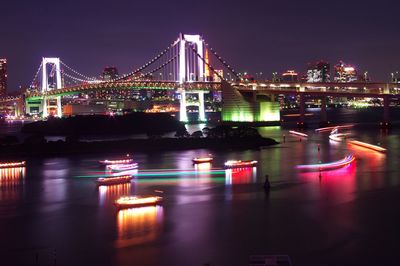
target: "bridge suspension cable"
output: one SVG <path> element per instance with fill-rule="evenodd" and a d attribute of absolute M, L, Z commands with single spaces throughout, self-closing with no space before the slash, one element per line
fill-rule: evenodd
<path fill-rule="evenodd" d="M 206 47 L 210 48 L 209 49 L 216 58 L 231 72 L 236 78 L 240 78 L 236 71 L 219 55 L 212 47 L 210 47 L 208 43 L 204 42 Z"/>
<path fill-rule="evenodd" d="M 80 73 L 69 66 L 62 61 L 60 59 L 60 63 L 66 68 L 71 71 L 75 74 L 79 76 L 84 78 L 86 82 L 87 81 L 102 82 L 101 80 L 97 79 L 94 77 L 90 77 Z M 79 81 L 83 81 L 81 78 Z"/>
<path fill-rule="evenodd" d="M 162 69 L 168 65 L 175 60 L 178 56 L 176 55 L 172 58 L 171 58 L 167 61 L 158 67 L 146 73 L 147 74 L 142 74 L 143 77 L 145 77 L 154 73 Z"/>
<path fill-rule="evenodd" d="M 133 71 L 115 79 L 111 80 L 111 82 L 118 81 L 125 79 L 129 77 L 133 76 L 138 73 L 150 66 L 167 53 L 171 48 L 175 46 L 177 42 L 175 42 L 170 45 L 164 50 L 152 59 L 145 64 Z"/>
<path fill-rule="evenodd" d="M 41 62 L 35 75 L 33 79 L 30 84 L 29 88 L 33 88 L 34 86 L 34 82 L 36 81 L 40 71 L 42 68 L 42 62 Z"/>
<path fill-rule="evenodd" d="M 226 79 L 217 72 L 219 71 L 215 71 L 214 67 L 209 64 L 198 52 L 196 48 L 192 46 L 189 46 L 197 57 L 201 59 L 203 63 L 207 65 L 212 72 L 218 76 L 221 80 L 226 81 Z"/>

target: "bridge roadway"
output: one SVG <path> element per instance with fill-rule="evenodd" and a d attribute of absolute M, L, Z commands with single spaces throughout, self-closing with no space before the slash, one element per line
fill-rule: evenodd
<path fill-rule="evenodd" d="M 271 94 L 306 94 L 318 96 L 357 97 L 382 97 L 385 95 L 400 96 L 400 84 L 396 83 L 380 83 L 364 82 L 342 83 L 309 83 L 287 82 L 263 82 L 255 83 L 253 82 L 239 83 L 234 82 L 229 84 L 234 88 L 242 92 L 256 91 Z M 200 91 L 201 90 L 206 91 L 221 90 L 221 82 L 186 82 L 182 84 L 172 81 L 129 81 L 127 82 L 109 82 L 84 84 L 52 90 L 45 93 L 46 96 L 60 96 L 92 91 L 110 89 L 124 90 L 125 89 L 147 89 L 176 90 L 181 89 L 189 91 L 194 90 Z M 25 98 L 41 98 L 45 95 L 41 92 L 25 92 Z M 0 97 L 0 103 L 10 102 L 19 100 L 21 96 L 11 97 Z"/>

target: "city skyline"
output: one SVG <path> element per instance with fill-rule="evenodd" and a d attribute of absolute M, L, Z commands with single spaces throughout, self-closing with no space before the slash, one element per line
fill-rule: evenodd
<path fill-rule="evenodd" d="M 90 1 L 83 3 L 73 1 L 66 3 L 53 3 L 49 1 L 42 1 L 41 5 L 30 3 L 21 6 L 17 3 L 6 2 L 2 7 L 5 15 L 1 32 L 3 40 L 0 44 L 0 58 L 8 58 L 9 91 L 13 91 L 20 86 L 27 86 L 31 81 L 40 61 L 41 57 L 54 56 L 62 58 L 70 65 L 77 66 L 82 73 L 98 76 L 104 66 L 115 65 L 121 73 L 126 73 L 141 65 L 171 42 L 179 32 L 188 33 L 200 33 L 225 58 L 238 70 L 252 73 L 263 72 L 269 75 L 275 71 L 283 72 L 288 69 L 303 70 L 308 62 L 323 60 L 333 63 L 342 60 L 356 66 L 360 71 L 368 70 L 372 80 L 388 81 L 390 73 L 399 69 L 400 56 L 396 53 L 400 38 L 393 34 L 396 30 L 395 11 L 400 4 L 394 1 L 380 2 L 371 9 L 372 1 L 365 1 L 361 4 L 337 1 L 326 7 L 316 1 L 276 3 L 261 3 L 254 1 L 243 4 L 235 4 L 228 2 L 217 3 L 206 1 L 191 7 L 177 3 L 168 4 L 159 9 L 153 8 L 153 4 L 123 2 L 119 5 L 102 7 L 96 4 L 95 12 Z M 149 10 L 149 16 L 145 13 L 136 10 Z M 207 13 L 207 19 L 202 17 Z M 379 16 L 384 12 L 386 16 Z M 190 11 L 195 8 L 197 12 Z"/>

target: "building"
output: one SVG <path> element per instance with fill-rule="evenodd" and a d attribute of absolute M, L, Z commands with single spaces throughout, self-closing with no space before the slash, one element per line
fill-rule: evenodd
<path fill-rule="evenodd" d="M 118 78 L 118 72 L 117 68 L 113 66 L 114 67 L 105 67 L 102 74 L 102 78 L 104 81 L 108 81 L 113 80 L 117 78 Z"/>
<path fill-rule="evenodd" d="M 215 69 L 213 72 L 213 81 L 216 82 L 220 82 L 222 81 L 220 77 L 223 77 L 224 74 L 222 69 Z"/>
<path fill-rule="evenodd" d="M 334 81 L 337 82 L 353 82 L 358 81 L 357 71 L 356 71 L 355 67 L 344 63 L 344 62 L 341 61 L 334 67 L 335 71 Z"/>
<path fill-rule="evenodd" d="M 330 64 L 326 62 L 322 61 L 318 61 L 320 62 L 310 63 L 308 64 L 306 82 L 311 82 L 309 83 L 318 82 L 330 82 Z"/>
<path fill-rule="evenodd" d="M 281 81 L 284 82 L 298 82 L 298 73 L 293 70 L 287 70 L 286 72 L 282 73 Z"/>
<path fill-rule="evenodd" d="M 7 59 L 0 59 L 0 95 L 5 95 L 7 92 Z"/>

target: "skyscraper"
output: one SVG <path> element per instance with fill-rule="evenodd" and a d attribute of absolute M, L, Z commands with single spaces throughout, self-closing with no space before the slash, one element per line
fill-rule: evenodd
<path fill-rule="evenodd" d="M 335 64 L 335 72 L 334 81 L 337 82 L 354 82 L 358 80 L 356 68 L 352 66 L 344 63 L 345 62 L 340 61 L 336 66 Z"/>
<path fill-rule="evenodd" d="M 330 64 L 326 62 L 322 61 L 317 62 L 308 64 L 307 73 L 307 77 L 306 81 L 309 82 L 330 82 Z"/>
<path fill-rule="evenodd" d="M 109 81 L 117 78 L 118 76 L 118 72 L 117 68 L 113 66 L 114 67 L 105 67 L 102 74 L 102 79 L 105 81 Z"/>
<path fill-rule="evenodd" d="M 5 95 L 7 92 L 7 59 L 0 59 L 0 95 Z"/>

